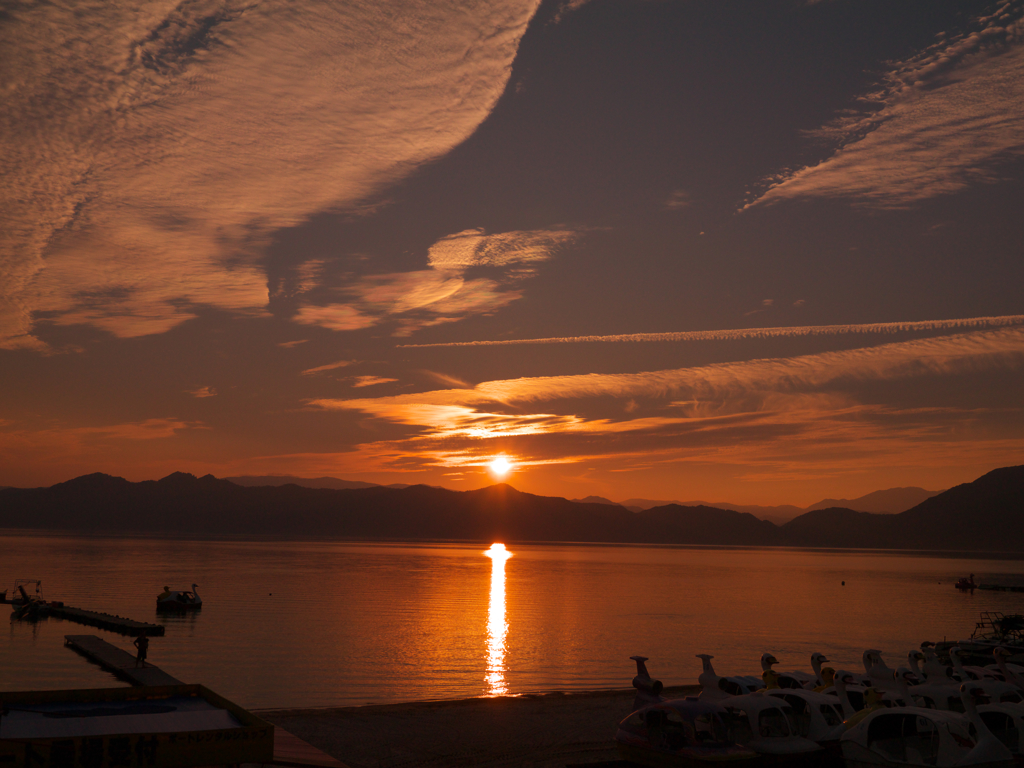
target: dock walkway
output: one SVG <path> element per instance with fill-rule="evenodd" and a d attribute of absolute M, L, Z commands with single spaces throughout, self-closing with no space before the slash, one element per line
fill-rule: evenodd
<path fill-rule="evenodd" d="M 165 632 L 165 627 L 161 625 L 138 621 L 110 614 L 85 610 L 68 606 L 62 607 L 51 606 L 50 615 L 78 623 L 114 632 L 135 636 L 142 634 L 149 636 L 163 636 Z"/>
<path fill-rule="evenodd" d="M 136 666 L 136 656 L 93 635 L 67 635 L 64 640 L 66 645 L 115 675 L 135 686 L 180 685 L 184 683 L 156 667 L 148 664 L 144 667 Z"/>

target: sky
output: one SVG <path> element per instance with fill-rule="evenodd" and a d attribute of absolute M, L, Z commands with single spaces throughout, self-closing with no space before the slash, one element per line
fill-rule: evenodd
<path fill-rule="evenodd" d="M 138 481 L 183 471 L 201 475 L 285 474 L 473 489 L 502 480 L 539 494 L 807 505 L 904 485 L 943 490 L 1024 458 L 1024 0 L 493 0 L 485 2 L 258 0 L 6 3 L 0 19 L 0 484 L 33 488 L 100 471 Z M 512 468 L 500 477 L 489 466 L 497 456 Z"/>

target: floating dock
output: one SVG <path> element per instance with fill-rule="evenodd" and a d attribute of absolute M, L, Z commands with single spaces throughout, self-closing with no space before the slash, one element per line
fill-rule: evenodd
<path fill-rule="evenodd" d="M 55 606 L 51 605 L 49 611 L 51 616 L 59 617 L 74 622 L 122 634 L 131 635 L 163 636 L 165 632 L 165 627 L 161 625 L 136 621 L 123 617 L 66 606 Z"/>
<path fill-rule="evenodd" d="M 146 667 L 138 666 L 134 655 L 93 635 L 66 635 L 65 645 L 73 649 L 98 665 L 134 686 L 184 685 L 181 681 L 164 672 L 158 668 L 147 663 Z"/>
<path fill-rule="evenodd" d="M 1005 585 L 983 584 L 979 584 L 976 589 L 992 591 L 1013 592 L 1024 592 L 1024 586 L 1011 586 Z"/>

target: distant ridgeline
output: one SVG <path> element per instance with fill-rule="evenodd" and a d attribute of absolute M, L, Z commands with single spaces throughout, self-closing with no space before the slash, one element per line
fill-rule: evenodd
<path fill-rule="evenodd" d="M 327 489 L 286 485 L 244 486 L 226 480 L 176 473 L 158 481 L 133 482 L 97 473 L 45 488 L 0 490 L 0 527 L 103 533 L 164 534 L 191 536 L 230 534 L 272 535 L 289 538 L 418 539 L 523 542 L 534 541 L 916 549 L 972 551 L 1024 551 L 1024 466 L 996 469 L 975 481 L 947 490 L 900 514 L 876 514 L 835 507 L 810 511 L 780 526 L 747 513 L 704 506 L 665 505 L 636 512 L 614 504 L 578 502 L 523 493 L 503 484 L 465 493 L 427 486 Z"/>

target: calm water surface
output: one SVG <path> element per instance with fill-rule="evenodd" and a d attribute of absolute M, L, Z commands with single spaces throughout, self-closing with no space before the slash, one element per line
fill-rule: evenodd
<path fill-rule="evenodd" d="M 894 668 L 923 640 L 968 637 L 981 610 L 1024 613 L 1024 593 L 955 592 L 952 581 L 972 571 L 984 581 L 1024 584 L 1024 561 L 970 559 L 874 552 L 537 545 L 509 545 L 510 558 L 480 545 L 245 541 L 191 541 L 0 534 L 0 587 L 11 588 L 16 578 L 41 578 L 45 596 L 78 607 L 165 624 L 166 636 L 152 639 L 149 660 L 185 682 L 200 682 L 239 704 L 253 708 L 339 706 L 543 691 L 627 688 L 635 670 L 629 655 L 646 654 L 652 673 L 667 684 L 694 682 L 701 668 L 695 653 L 712 653 L 721 674 L 756 673 L 761 653 L 773 651 L 784 669 L 807 669 L 811 652 L 823 651 L 837 668 L 859 668 L 862 649 L 879 648 Z M 0 691 L 121 685 L 114 678 L 62 646 L 65 634 L 95 634 L 131 652 L 130 638 L 52 618 L 35 623 L 11 622 L 0 645 Z M 201 612 L 187 616 L 157 616 L 154 605 L 162 586 L 185 590 L 195 581 L 205 604 Z"/>

